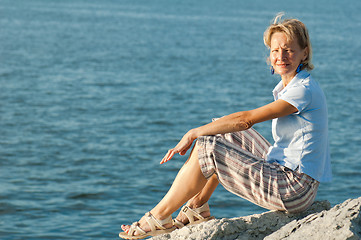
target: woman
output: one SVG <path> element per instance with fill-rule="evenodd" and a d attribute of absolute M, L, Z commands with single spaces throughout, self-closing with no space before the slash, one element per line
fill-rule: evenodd
<path fill-rule="evenodd" d="M 326 100 L 321 89 L 306 70 L 310 71 L 314 68 L 311 62 L 312 52 L 308 31 L 303 23 L 295 19 L 282 20 L 279 14 L 265 32 L 264 37 L 265 44 L 270 50 L 271 73 L 279 74 L 282 79 L 273 91 L 275 101 L 257 109 L 230 114 L 206 125 L 188 131 L 174 148 L 169 150 L 160 163 L 168 162 L 176 153 L 183 155 L 191 148 L 193 141 L 198 139 L 187 161 L 179 172 L 167 194 L 157 205 L 138 222 L 122 227 L 121 238 L 137 239 L 169 232 L 188 224 L 194 224 L 211 219 L 209 207 L 207 203 L 219 182 L 228 190 L 266 209 L 293 212 L 303 211 L 313 203 L 320 182 L 331 181 L 331 171 L 329 150 Z M 251 128 L 254 124 L 272 119 L 273 143 L 272 147 L 258 132 Z M 185 203 L 176 219 L 172 221 L 171 214 Z"/>

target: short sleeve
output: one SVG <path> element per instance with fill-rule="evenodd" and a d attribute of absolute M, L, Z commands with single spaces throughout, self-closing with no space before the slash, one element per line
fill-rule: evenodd
<path fill-rule="evenodd" d="M 297 86 L 292 86 L 284 91 L 282 95 L 279 99 L 281 99 L 287 102 L 292 105 L 298 109 L 298 112 L 295 114 L 298 114 L 304 110 L 309 104 L 311 101 L 312 96 L 308 88 L 307 88 L 303 85 L 295 85 Z"/>

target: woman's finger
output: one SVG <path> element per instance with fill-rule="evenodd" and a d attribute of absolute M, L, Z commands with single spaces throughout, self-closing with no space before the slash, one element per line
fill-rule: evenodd
<path fill-rule="evenodd" d="M 178 153 L 181 155 L 185 155 L 188 150 L 192 145 L 192 142 L 194 141 L 190 141 L 187 137 L 184 136 L 180 142 L 172 149 L 171 148 L 163 158 L 160 163 L 161 164 L 162 164 L 168 161 L 177 153 Z"/>
<path fill-rule="evenodd" d="M 170 160 L 174 155 L 175 154 L 174 149 L 170 149 L 164 157 L 160 163 L 161 164 L 162 164 Z"/>

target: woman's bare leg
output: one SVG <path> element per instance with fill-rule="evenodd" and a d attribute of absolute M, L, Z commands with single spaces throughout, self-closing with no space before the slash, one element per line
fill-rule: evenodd
<path fill-rule="evenodd" d="M 161 219 L 166 218 L 182 206 L 186 202 L 202 190 L 206 184 L 207 180 L 204 176 L 200 169 L 198 158 L 198 145 L 196 144 L 186 164 L 181 168 L 170 189 L 160 202 L 151 211 L 154 216 Z"/>
<path fill-rule="evenodd" d="M 219 184 L 218 179 L 216 174 L 214 174 L 208 181 L 207 183 L 201 191 L 187 202 L 187 206 L 188 206 L 193 209 L 200 207 L 204 204 L 207 203 L 213 193 L 218 185 Z M 181 211 L 180 211 L 176 219 L 184 224 L 190 223 L 189 222 L 189 220 L 187 216 Z M 206 218 L 210 216 L 211 214 L 209 209 L 205 211 L 200 213 L 201 216 Z"/>
<path fill-rule="evenodd" d="M 211 194 L 214 190 L 210 194 L 206 191 L 202 195 L 201 191 L 206 187 L 207 181 L 200 169 L 198 158 L 198 151 L 199 147 L 197 143 L 192 151 L 188 160 L 180 170 L 177 175 L 171 187 L 168 192 L 158 204 L 150 211 L 153 216 L 161 220 L 166 218 L 172 214 L 190 199 L 196 195 L 204 199 L 208 200 Z M 150 231 L 149 227 L 141 218 L 140 223 L 141 228 L 146 231 Z M 130 226 L 123 226 L 122 229 L 126 231 Z M 212 190 L 214 183 L 208 186 Z M 167 228 L 172 226 L 163 226 Z"/>
<path fill-rule="evenodd" d="M 215 174 L 210 178 L 209 178 L 206 184 L 202 190 L 196 195 L 188 201 L 189 206 L 193 208 L 196 208 L 201 206 L 207 202 L 209 202 L 208 201 L 218 185 L 219 184 L 218 179 L 216 174 Z"/>

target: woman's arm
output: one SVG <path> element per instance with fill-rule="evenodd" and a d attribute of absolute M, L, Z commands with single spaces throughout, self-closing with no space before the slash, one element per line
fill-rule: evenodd
<path fill-rule="evenodd" d="M 221 134 L 245 130 L 251 128 L 254 124 L 273 119 L 281 117 L 294 113 L 298 111 L 294 106 L 283 100 L 278 100 L 276 101 L 256 109 L 248 111 L 244 111 L 231 114 L 221 118 L 216 121 L 200 127 L 195 129 L 193 129 L 194 133 L 194 139 L 200 136 Z"/>
<path fill-rule="evenodd" d="M 201 136 L 221 134 L 245 130 L 251 128 L 254 124 L 273 119 L 281 117 L 294 113 L 298 111 L 294 106 L 283 100 L 280 99 L 271 103 L 256 109 L 248 111 L 237 112 L 223 117 L 215 121 L 200 127 L 191 130 L 186 133 L 178 144 L 172 149 L 170 149 L 160 163 L 164 163 L 168 161 L 177 153 L 184 155 L 191 146 L 194 140 Z"/>

